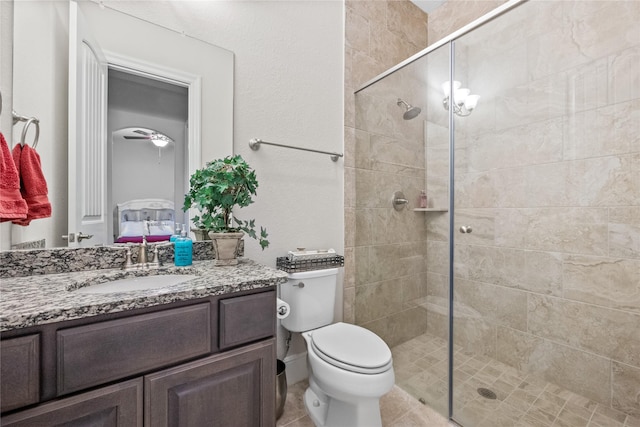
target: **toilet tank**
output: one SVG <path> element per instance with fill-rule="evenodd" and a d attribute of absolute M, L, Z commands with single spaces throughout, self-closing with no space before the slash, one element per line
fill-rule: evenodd
<path fill-rule="evenodd" d="M 290 273 L 287 282 L 280 285 L 280 298 L 290 305 L 290 315 L 282 320 L 282 326 L 286 329 L 293 332 L 302 332 L 318 328 L 332 323 L 334 316 L 335 297 L 337 284 L 337 268 L 294 273 Z"/>

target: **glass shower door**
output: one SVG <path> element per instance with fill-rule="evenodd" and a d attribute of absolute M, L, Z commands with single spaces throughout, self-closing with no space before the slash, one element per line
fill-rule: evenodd
<path fill-rule="evenodd" d="M 640 416 L 637 392 L 640 388 L 640 341 L 636 332 L 640 327 L 640 253 L 637 246 L 640 205 L 640 86 L 639 73 L 640 31 L 637 25 L 640 14 L 639 2 L 568 1 L 564 2 L 528 2 L 455 40 L 453 80 L 460 82 L 457 95 L 460 111 L 453 113 L 455 154 L 454 203 L 453 345 L 453 418 L 464 426 L 544 426 L 629 425 Z M 467 92 L 481 95 L 476 107 L 469 112 L 462 101 Z"/>

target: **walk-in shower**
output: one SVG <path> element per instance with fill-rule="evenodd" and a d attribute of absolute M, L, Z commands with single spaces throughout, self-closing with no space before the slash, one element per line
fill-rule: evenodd
<path fill-rule="evenodd" d="M 640 27 L 640 1 L 511 1 L 496 11 L 397 66 L 361 88 L 355 96 L 355 122 L 358 145 L 355 161 L 355 322 L 376 332 L 392 347 L 397 384 L 417 399 L 465 426 L 640 426 Z M 396 104 L 404 98 L 423 110 L 414 120 L 404 120 Z M 396 212 L 387 201 L 399 189 L 409 201 L 409 207 Z M 427 190 L 428 208 L 418 208 L 417 200 L 421 190 Z"/>

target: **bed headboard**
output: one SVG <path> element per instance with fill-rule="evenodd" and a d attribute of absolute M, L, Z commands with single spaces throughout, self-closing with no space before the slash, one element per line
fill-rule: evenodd
<path fill-rule="evenodd" d="M 156 236 L 169 236 L 174 233 L 175 211 L 173 201 L 162 199 L 134 199 L 116 205 L 116 211 L 114 217 L 114 236 L 116 242 L 133 241 L 141 240 L 144 228 L 144 221 L 154 221 L 147 233 L 149 237 Z"/>

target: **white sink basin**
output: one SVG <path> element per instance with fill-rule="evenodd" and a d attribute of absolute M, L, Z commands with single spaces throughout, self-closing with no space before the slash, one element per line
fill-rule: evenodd
<path fill-rule="evenodd" d="M 78 293 L 93 294 L 113 293 L 152 289 L 161 288 L 185 282 L 196 278 L 198 275 L 174 274 L 168 274 L 164 275 L 157 275 L 137 277 L 130 277 L 89 286 L 82 287 L 73 291 Z"/>

